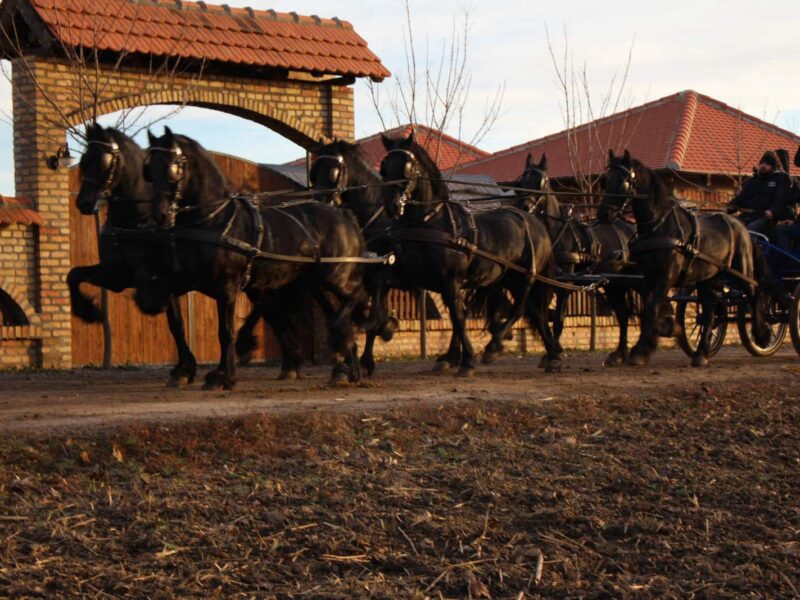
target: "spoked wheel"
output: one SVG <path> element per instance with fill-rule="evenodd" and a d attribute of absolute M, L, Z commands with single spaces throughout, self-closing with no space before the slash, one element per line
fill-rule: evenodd
<path fill-rule="evenodd" d="M 699 345 L 701 333 L 701 325 L 702 307 L 698 299 L 681 299 L 676 301 L 676 320 L 681 326 L 682 331 L 677 337 L 677 343 L 687 356 L 693 357 Z M 723 346 L 727 330 L 727 310 L 724 303 L 714 307 L 711 334 L 708 351 L 708 358 L 715 356 Z"/>
<path fill-rule="evenodd" d="M 743 302 L 739 305 L 737 317 L 737 326 L 742 343 L 749 353 L 757 357 L 765 357 L 773 355 L 779 349 L 783 342 L 789 325 L 786 318 L 786 312 L 781 310 L 777 303 L 770 300 L 765 316 L 765 325 L 770 331 L 770 339 L 768 343 L 762 346 L 756 341 L 752 328 L 752 316 L 750 302 Z"/>
<path fill-rule="evenodd" d="M 794 291 L 789 311 L 789 330 L 793 346 L 798 354 L 800 354 L 800 284 L 798 284 Z"/>

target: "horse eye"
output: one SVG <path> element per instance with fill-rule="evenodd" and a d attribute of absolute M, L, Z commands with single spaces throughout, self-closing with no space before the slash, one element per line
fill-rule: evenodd
<path fill-rule="evenodd" d="M 330 181 L 334 182 L 338 182 L 339 177 L 340 175 L 340 171 L 339 167 L 332 167 L 329 172 L 329 177 Z"/>
<path fill-rule="evenodd" d="M 179 171 L 178 164 L 176 163 L 171 163 L 169 167 L 169 175 L 172 181 L 177 182 L 179 178 Z"/>
<path fill-rule="evenodd" d="M 547 177 L 543 177 L 541 181 L 541 185 L 543 189 L 548 183 L 548 179 Z"/>
<path fill-rule="evenodd" d="M 410 161 L 409 161 L 405 163 L 404 168 L 404 178 L 408 179 L 409 178 L 411 177 L 412 173 L 412 165 Z"/>
<path fill-rule="evenodd" d="M 103 170 L 107 170 L 111 167 L 113 156 L 108 153 L 104 153 L 101 158 L 100 165 Z"/>
<path fill-rule="evenodd" d="M 627 180 L 623 182 L 622 187 L 622 191 L 624 192 L 628 192 L 630 188 L 630 184 Z"/>

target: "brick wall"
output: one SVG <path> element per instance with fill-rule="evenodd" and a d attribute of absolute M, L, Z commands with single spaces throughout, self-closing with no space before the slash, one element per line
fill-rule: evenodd
<path fill-rule="evenodd" d="M 69 187 L 67 171 L 50 171 L 44 161 L 65 143 L 64 117 L 76 126 L 93 116 L 79 107 L 80 77 L 54 59 L 27 57 L 25 69 L 17 62 L 13 64 L 14 155 L 16 195 L 31 200 L 47 224 L 41 228 L 12 228 L 0 230 L 4 258 L 0 259 L 0 285 L 12 285 L 36 311 L 37 326 L 26 332 L 30 339 L 19 339 L 23 332 L 0 329 L 0 366 L 26 366 L 67 369 L 73 365 L 70 308 L 66 278 L 70 265 Z M 288 79 L 276 80 L 205 75 L 201 78 L 180 75 L 171 79 L 160 79 L 143 68 L 125 67 L 103 75 L 103 96 L 96 107 L 99 115 L 151 104 L 186 104 L 210 108 L 249 119 L 272 129 L 307 149 L 324 137 L 337 137 L 352 140 L 354 134 L 353 89 L 344 85 L 332 85 L 305 75 L 290 75 Z"/>

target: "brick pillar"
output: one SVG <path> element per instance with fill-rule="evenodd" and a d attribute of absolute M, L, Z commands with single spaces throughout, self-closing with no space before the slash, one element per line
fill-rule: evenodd
<path fill-rule="evenodd" d="M 35 250 L 40 285 L 36 308 L 41 312 L 42 344 L 42 368 L 71 368 L 72 362 L 70 305 L 66 279 L 70 266 L 69 199 L 68 176 L 66 170 L 52 171 L 46 166 L 45 157 L 54 154 L 59 146 L 65 144 L 65 132 L 63 126 L 58 126 L 59 118 L 38 90 L 25 69 L 13 64 L 14 158 L 16 195 L 31 200 L 44 219 L 45 225 L 39 229 Z M 28 61 L 38 82 L 44 87 L 57 85 L 57 75 L 51 64 L 31 56 Z"/>
<path fill-rule="evenodd" d="M 352 86 L 331 86 L 328 93 L 330 114 L 330 119 L 331 137 L 353 141 L 355 132 L 354 121 L 354 99 Z"/>

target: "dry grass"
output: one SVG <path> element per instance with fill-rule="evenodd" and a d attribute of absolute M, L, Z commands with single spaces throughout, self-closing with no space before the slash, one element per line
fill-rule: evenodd
<path fill-rule="evenodd" d="M 757 383 L 745 387 L 710 389 L 688 384 L 682 397 L 620 397 L 534 404 L 483 401 L 464 405 L 359 415 L 321 413 L 245 419 L 166 427 L 134 427 L 85 439 L 8 439 L 0 443 L 0 587 L 10 596 L 267 597 L 294 598 L 444 598 L 597 597 L 787 597 L 800 595 L 800 509 L 796 500 L 800 482 L 800 405 L 796 397 Z"/>

